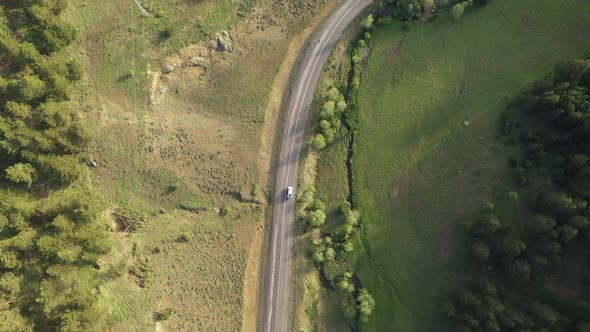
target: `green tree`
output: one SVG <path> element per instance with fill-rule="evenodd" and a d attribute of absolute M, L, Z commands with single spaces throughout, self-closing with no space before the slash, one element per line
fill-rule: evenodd
<path fill-rule="evenodd" d="M 326 260 L 331 261 L 333 261 L 335 258 L 335 252 L 333 248 L 329 247 L 325 250 L 325 251 L 324 255 Z"/>
<path fill-rule="evenodd" d="M 320 150 L 326 146 L 326 141 L 325 137 L 321 134 L 317 134 L 314 138 L 312 142 L 313 145 L 315 149 Z"/>
<path fill-rule="evenodd" d="M 346 102 L 344 100 L 340 100 L 336 105 L 336 108 L 338 112 L 344 112 L 342 111 L 346 110 L 347 106 Z"/>
<path fill-rule="evenodd" d="M 569 225 L 563 225 L 559 227 L 560 237 L 563 242 L 567 242 L 571 240 L 577 236 L 578 232 L 578 230 L 573 227 Z"/>
<path fill-rule="evenodd" d="M 484 213 L 480 218 L 479 222 L 473 226 L 473 232 L 477 234 L 490 235 L 502 228 L 502 225 L 499 219 L 495 214 L 491 213 Z"/>
<path fill-rule="evenodd" d="M 506 258 L 511 258 L 516 257 L 522 254 L 526 248 L 526 244 L 521 240 L 517 238 L 511 237 L 506 237 L 501 239 L 497 245 L 497 250 Z"/>
<path fill-rule="evenodd" d="M 6 178 L 16 183 L 25 183 L 30 187 L 37 177 L 35 168 L 31 165 L 26 163 L 18 163 L 12 166 L 11 166 L 6 169 Z"/>
<path fill-rule="evenodd" d="M 539 322 L 543 322 L 543 323 L 551 326 L 556 324 L 559 319 L 559 313 L 549 306 L 538 302 L 534 302 L 530 307 L 530 311 L 534 318 Z"/>
<path fill-rule="evenodd" d="M 358 76 L 354 76 L 351 81 L 351 83 L 352 89 L 356 90 L 359 89 L 360 85 L 360 78 Z"/>
<path fill-rule="evenodd" d="M 352 243 L 348 241 L 346 241 L 343 246 L 343 250 L 346 252 L 350 252 L 354 250 L 354 247 Z"/>
<path fill-rule="evenodd" d="M 364 288 L 359 291 L 359 295 L 357 296 L 358 310 L 361 316 L 360 318 L 362 322 L 367 322 L 369 317 L 372 313 L 375 307 L 375 301 L 371 295 L 369 294 L 367 289 Z"/>
<path fill-rule="evenodd" d="M 366 29 L 368 29 L 372 28 L 374 21 L 374 19 L 372 15 L 369 15 L 361 22 L 363 27 Z"/>
<path fill-rule="evenodd" d="M 343 312 L 344 316 L 350 319 L 356 318 L 357 314 L 357 306 L 355 302 L 355 299 L 350 295 L 348 295 L 341 298 L 341 305 Z"/>
<path fill-rule="evenodd" d="M 309 213 L 308 216 L 310 224 L 315 227 L 318 227 L 324 224 L 326 217 L 326 215 L 324 211 L 320 210 L 314 210 Z"/>
<path fill-rule="evenodd" d="M 530 227 L 533 232 L 538 233 L 544 233 L 555 227 L 557 223 L 555 219 L 552 218 L 545 215 L 535 215 L 532 219 L 530 223 Z"/>
<path fill-rule="evenodd" d="M 433 6 L 434 4 L 434 0 L 423 0 L 421 1 L 423 6 L 423 7 L 428 8 L 434 7 Z"/>
<path fill-rule="evenodd" d="M 321 115 L 322 118 L 325 119 L 329 118 L 335 115 L 334 114 L 334 113 L 336 105 L 335 101 L 331 100 L 329 100 L 325 102 L 322 108 Z"/>
<path fill-rule="evenodd" d="M 314 187 L 310 187 L 304 191 L 302 197 L 301 195 L 300 201 L 303 205 L 308 206 L 312 204 L 314 200 L 315 190 L 315 188 Z"/>
<path fill-rule="evenodd" d="M 23 119 L 24 120 L 30 119 L 32 116 L 32 109 L 30 105 L 24 103 L 20 103 L 10 100 L 6 102 L 5 106 L 5 110 L 15 118 Z"/>
<path fill-rule="evenodd" d="M 18 100 L 26 102 L 31 102 L 36 99 L 39 99 L 43 94 L 45 90 L 45 83 L 40 79 L 36 76 L 32 75 L 27 75 L 17 80 L 9 81 L 9 87 L 13 92 Z"/>
<path fill-rule="evenodd" d="M 588 228 L 589 226 L 590 228 L 590 219 L 587 217 L 579 215 L 577 215 L 573 217 L 567 222 L 575 228 L 579 230 L 583 230 Z"/>
<path fill-rule="evenodd" d="M 323 252 L 319 251 L 316 251 L 313 256 L 313 260 L 317 263 L 319 264 L 324 262 L 324 256 Z"/>
<path fill-rule="evenodd" d="M 84 71 L 83 67 L 81 63 L 75 59 L 71 59 L 66 63 L 67 69 L 67 78 L 72 81 L 76 81 L 81 79 L 83 75 Z"/>
<path fill-rule="evenodd" d="M 328 89 L 326 93 L 326 97 L 330 100 L 335 101 L 339 99 L 341 95 L 339 91 L 336 87 L 331 87 L 333 88 Z"/>
<path fill-rule="evenodd" d="M 515 278 L 519 280 L 525 281 L 530 279 L 531 268 L 530 267 L 529 263 L 525 261 L 520 259 L 517 259 L 511 263 L 509 267 L 511 275 Z"/>
<path fill-rule="evenodd" d="M 465 6 L 463 3 L 460 3 L 453 5 L 450 10 L 450 13 L 452 17 L 456 20 L 457 20 L 464 14 Z"/>
<path fill-rule="evenodd" d="M 473 243 L 471 249 L 472 253 L 477 260 L 482 262 L 487 260 L 489 256 L 490 252 L 489 248 L 484 242 L 478 241 Z"/>
<path fill-rule="evenodd" d="M 23 317 L 18 309 L 9 309 L 7 310 L 0 310 L 0 331 L 13 332 L 33 332 L 33 326 Z"/>

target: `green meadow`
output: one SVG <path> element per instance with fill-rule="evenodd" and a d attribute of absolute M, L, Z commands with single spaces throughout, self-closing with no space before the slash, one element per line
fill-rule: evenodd
<path fill-rule="evenodd" d="M 461 283 L 470 268 L 461 223 L 476 217 L 483 202 L 501 199 L 514 184 L 507 161 L 513 151 L 498 140 L 501 115 L 509 101 L 529 85 L 549 73 L 554 65 L 581 56 L 590 51 L 590 41 L 587 33 L 590 20 L 590 1 L 514 0 L 510 1 L 491 1 L 483 7 L 471 7 L 457 22 L 445 14 L 426 23 L 405 24 L 397 22 L 378 27 L 373 34 L 370 53 L 364 64 L 358 101 L 361 121 L 359 133 L 355 138 L 353 162 L 355 205 L 362 214 L 362 252 L 355 253 L 358 276 L 376 299 L 376 308 L 368 323 L 362 326 L 363 331 L 433 331 L 452 330 L 452 325 L 439 313 L 440 302 L 453 286 Z"/>

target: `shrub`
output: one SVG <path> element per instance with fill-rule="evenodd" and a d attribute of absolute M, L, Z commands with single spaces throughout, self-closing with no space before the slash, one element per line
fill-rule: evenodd
<path fill-rule="evenodd" d="M 177 241 L 180 242 L 189 242 L 192 238 L 192 233 L 188 232 L 189 231 L 185 231 L 181 233 L 182 234 L 178 236 Z"/>
<path fill-rule="evenodd" d="M 163 321 L 168 320 L 173 313 L 173 312 L 172 308 L 166 308 L 165 310 L 161 312 L 156 315 L 156 319 L 159 321 Z"/>

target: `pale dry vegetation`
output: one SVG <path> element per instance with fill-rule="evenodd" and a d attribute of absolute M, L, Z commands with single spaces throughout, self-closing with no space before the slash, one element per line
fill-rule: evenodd
<path fill-rule="evenodd" d="M 250 280 L 257 275 L 267 216 L 266 189 L 272 154 L 272 142 L 280 104 L 274 86 L 284 87 L 297 53 L 291 45 L 303 45 L 303 39 L 328 11 L 335 1 L 324 0 L 270 1 L 241 1 L 215 0 L 193 1 L 170 0 L 156 2 L 140 1 L 151 15 L 144 18 L 133 1 L 106 0 L 101 2 L 71 1 L 65 17 L 77 27 L 80 36 L 75 48 L 86 69 L 85 78 L 78 88 L 78 102 L 96 126 L 96 137 L 89 150 L 89 159 L 97 162 L 92 174 L 94 184 L 108 199 L 114 210 L 121 207 L 143 211 L 146 216 L 145 227 L 136 233 L 116 232 L 116 254 L 104 258 L 104 266 L 122 266 L 130 272 L 102 288 L 101 303 L 111 312 L 116 329 L 127 330 L 129 325 L 144 328 L 153 326 L 158 314 L 171 307 L 173 312 L 168 319 L 157 323 L 161 328 L 177 330 L 251 330 L 255 328 L 257 281 Z M 217 35 L 232 43 L 231 52 L 214 50 Z M 246 274 L 250 276 L 247 293 L 249 297 L 243 297 Z"/>

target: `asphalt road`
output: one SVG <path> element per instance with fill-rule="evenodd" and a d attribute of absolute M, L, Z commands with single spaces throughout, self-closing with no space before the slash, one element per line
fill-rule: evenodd
<path fill-rule="evenodd" d="M 269 332 L 279 332 L 288 331 L 291 299 L 291 266 L 293 255 L 294 224 L 295 198 L 286 200 L 286 190 L 287 186 L 293 186 L 295 195 L 297 194 L 297 187 L 298 163 L 302 147 L 306 125 L 316 87 L 325 62 L 345 29 L 351 22 L 372 0 L 346 0 L 328 19 L 316 32 L 310 42 L 299 67 L 288 104 L 286 121 L 283 132 L 277 173 L 273 211 L 272 230 L 270 249 L 270 259 L 266 278 L 267 286 L 265 291 L 266 297 L 266 305 L 263 326 L 263 330 Z"/>

